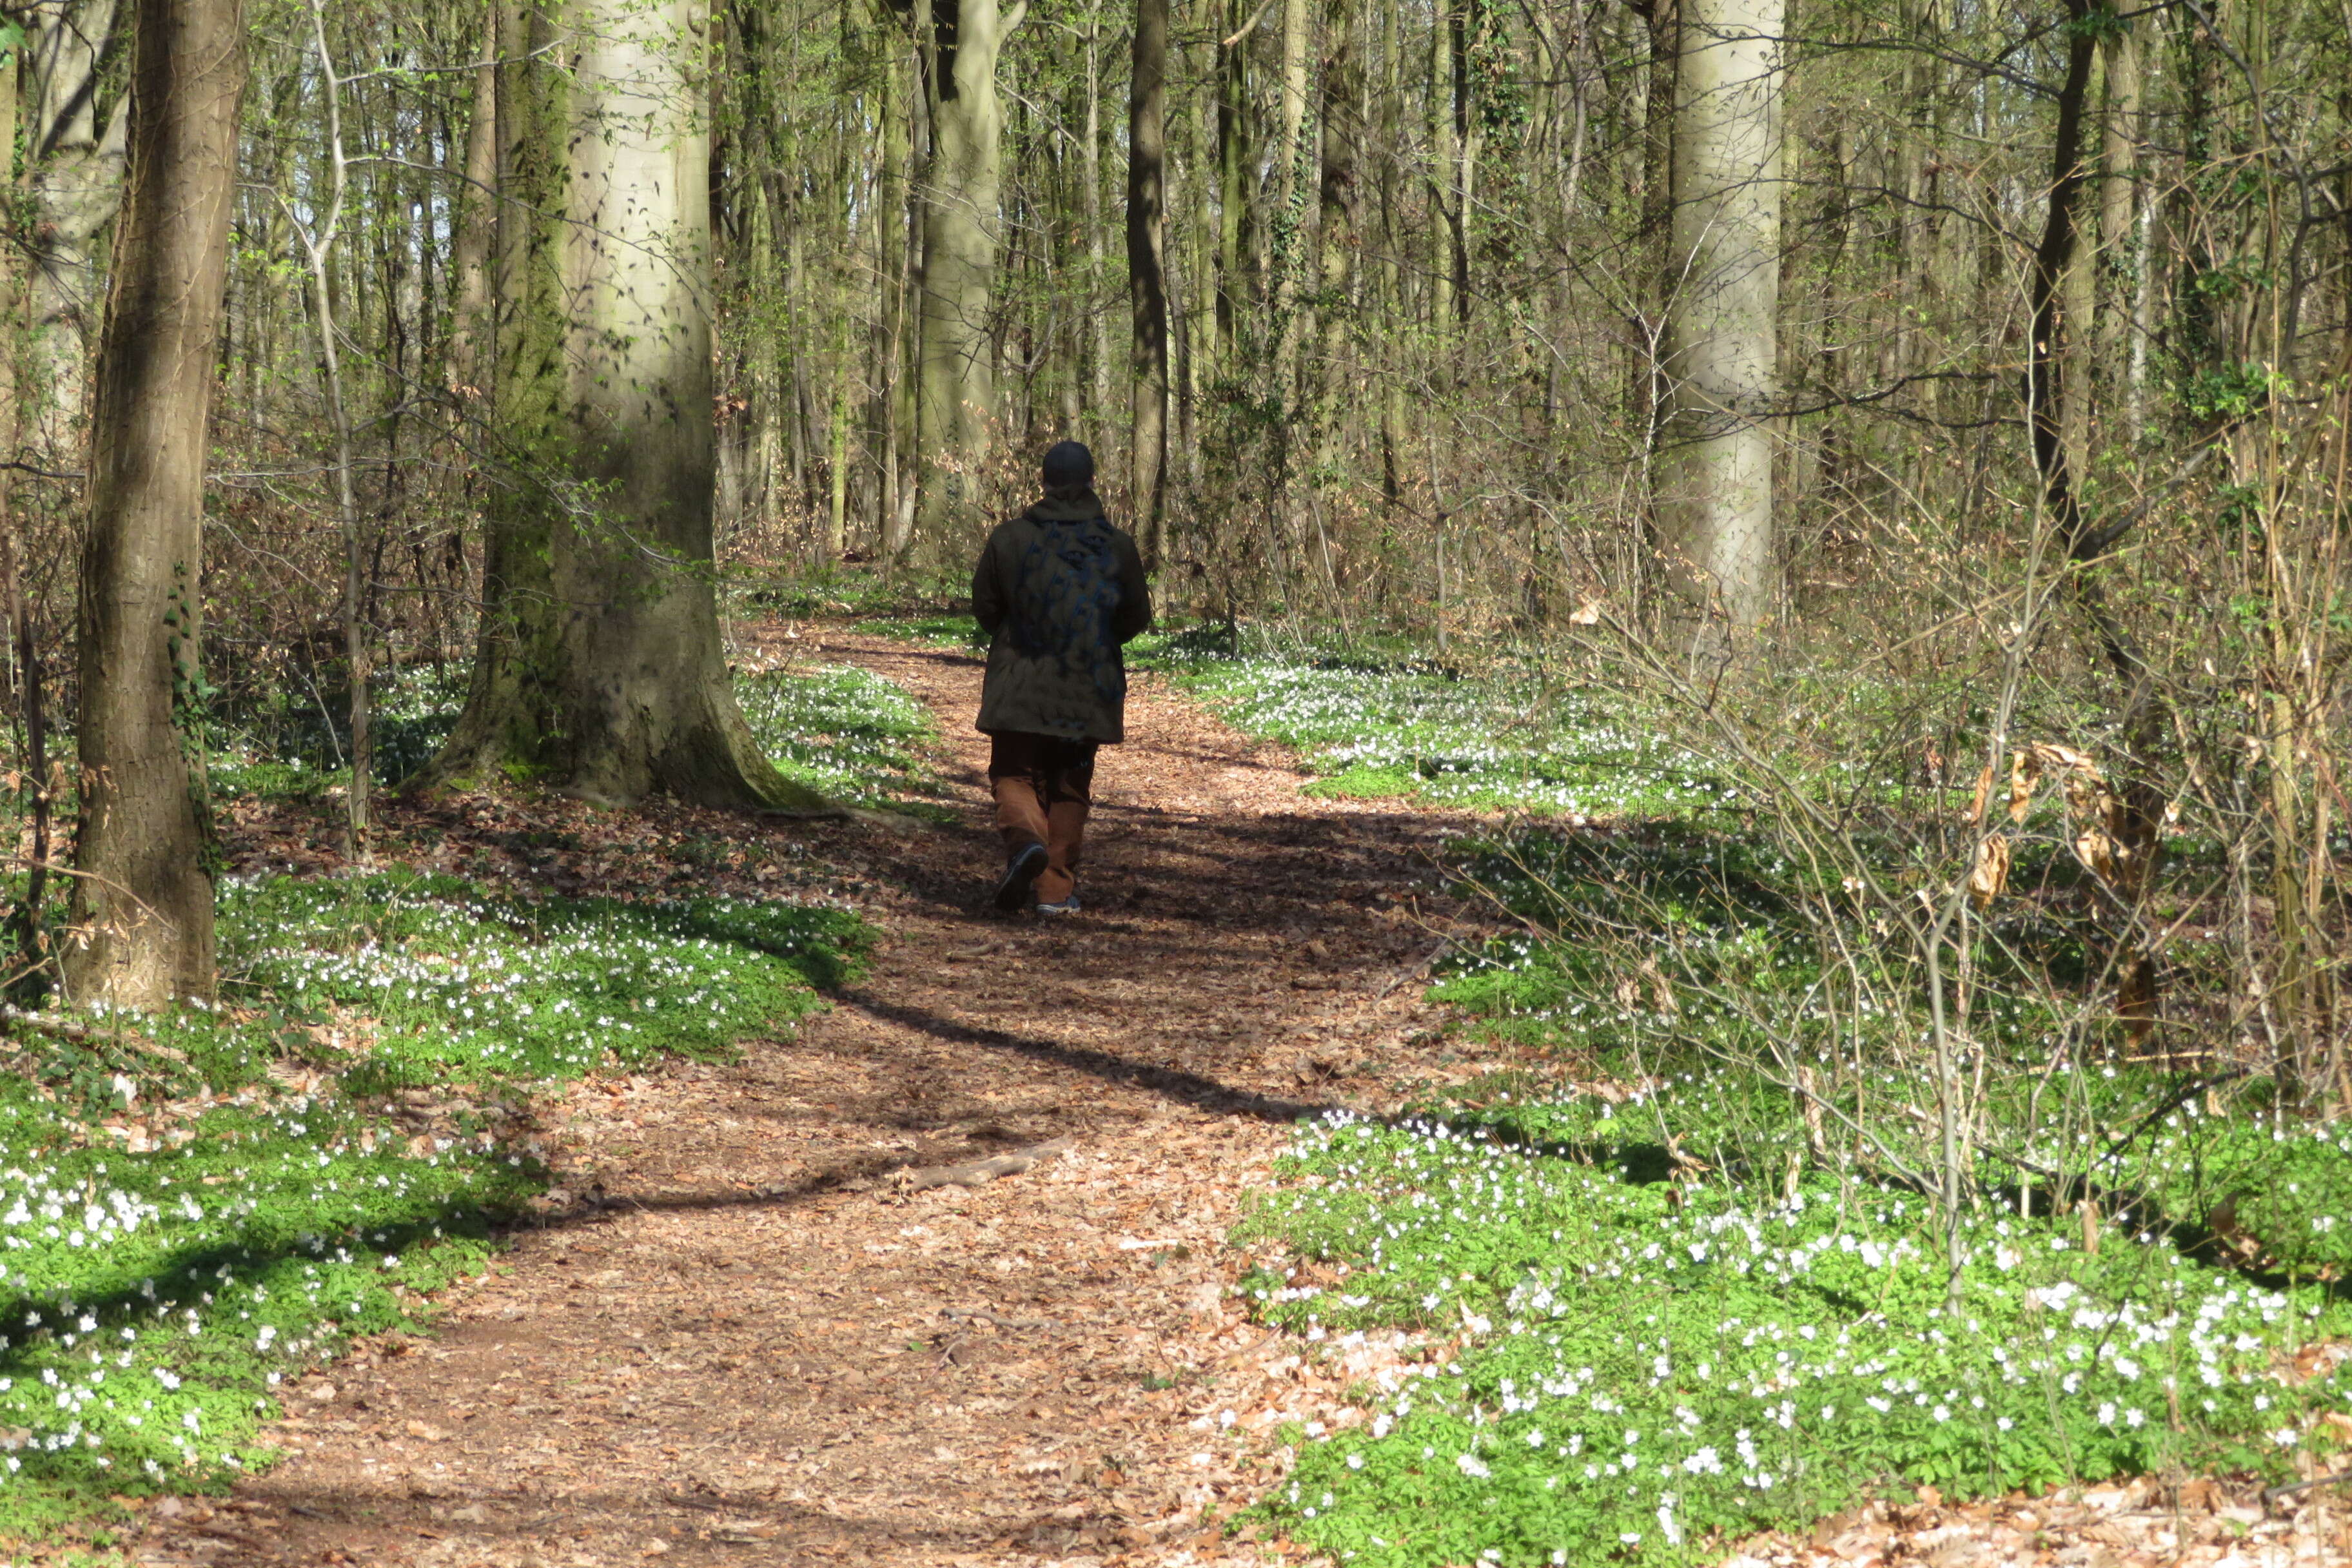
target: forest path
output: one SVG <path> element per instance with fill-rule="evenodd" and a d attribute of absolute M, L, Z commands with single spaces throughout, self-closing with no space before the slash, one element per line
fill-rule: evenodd
<path fill-rule="evenodd" d="M 1427 1055 L 1415 974 L 1452 910 L 1430 903 L 1430 857 L 1461 817 L 1302 796 L 1300 775 L 1151 677 L 1136 680 L 1127 746 L 1104 751 L 1079 918 L 1053 923 L 986 907 L 999 858 L 985 806 L 985 741 L 971 731 L 982 667 L 970 655 L 837 632 L 752 629 L 761 657 L 859 664 L 898 681 L 939 712 L 967 817 L 961 830 L 763 824 L 742 831 L 794 840 L 872 882 L 868 910 L 887 934 L 865 977 L 792 1038 L 751 1047 L 741 1062 L 593 1081 L 571 1098 L 557 1161 L 568 1202 L 517 1241 L 490 1278 L 457 1292 L 436 1334 L 380 1344 L 288 1392 L 287 1459 L 221 1509 L 187 1505 L 141 1544 L 157 1561 L 449 1564 L 1249 1563 L 1268 1552 L 1202 1531 L 1202 1516 L 1255 1498 L 1284 1461 L 1266 1434 L 1280 1415 L 1328 1414 L 1339 1384 L 1248 1324 L 1227 1296 L 1236 1264 L 1222 1240 L 1302 1111 L 1381 1095 L 1364 1064 L 1391 1074 Z M 910 1190 L 891 1173 L 1067 1140 L 1069 1152 L 982 1186 Z"/>

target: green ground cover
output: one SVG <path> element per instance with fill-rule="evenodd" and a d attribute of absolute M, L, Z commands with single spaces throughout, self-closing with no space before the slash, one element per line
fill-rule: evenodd
<path fill-rule="evenodd" d="M 1916 977 L 1874 946 L 1864 915 L 1839 925 L 1836 888 L 1750 838 L 1674 822 L 1572 835 L 1538 828 L 1467 847 L 1461 871 L 1528 924 L 1458 959 L 1433 990 L 1475 1031 L 1550 1065 L 1450 1095 L 1394 1125 L 1340 1121 L 1310 1130 L 1241 1237 L 1283 1260 L 1246 1283 L 1260 1313 L 1317 1340 L 1402 1327 L 1428 1348 L 1411 1373 L 1360 1390 L 1365 1423 L 1301 1442 L 1296 1473 L 1265 1510 L 1300 1538 L 1362 1563 L 1697 1562 L 1755 1529 L 1802 1526 L 1869 1493 L 1929 1484 L 1954 1498 L 2134 1472 L 2294 1474 L 2297 1464 L 2337 1467 L 2341 1428 L 2319 1417 L 2352 1412 L 2352 1373 L 2298 1358 L 2313 1342 L 2352 1334 L 2352 1131 L 2279 1113 L 2263 1079 L 2137 1062 L 2052 984 L 2080 933 L 2023 900 L 1989 924 L 1966 1050 L 1964 1205 L 1956 1228 L 1938 1202 L 1938 1086 Z"/>
<path fill-rule="evenodd" d="M 498 1226 L 546 1187 L 528 1107 L 565 1079 L 674 1055 L 713 1059 L 805 1014 L 856 963 L 869 934 L 854 914 L 823 905 L 703 898 L 660 903 L 503 897 L 455 879 L 390 870 L 361 877 L 231 879 L 220 889 L 220 1003 L 155 1018 L 56 1010 L 11 1026 L 0 1092 L 0 1538 L 64 1535 L 103 1546 L 114 1496 L 215 1488 L 270 1457 L 257 1438 L 282 1382 L 330 1359 L 352 1337 L 425 1321 L 435 1289 L 488 1265 Z M 929 715 L 896 688 L 857 670 L 823 669 L 745 678 L 740 688 L 753 729 L 780 766 L 842 800 L 898 805 L 926 789 Z M 341 782 L 331 728 L 286 721 L 214 735 L 210 778 L 222 795 L 310 795 Z M 382 775 L 400 777 L 430 752 L 463 702 L 463 680 L 410 671 L 379 706 Z"/>
<path fill-rule="evenodd" d="M 1552 680 L 1537 666 L 1507 663 L 1465 670 L 1403 650 L 1350 651 L 1281 646 L 1269 638 L 1217 626 L 1174 623 L 1138 639 L 1128 650 L 1130 668 L 1163 671 L 1245 733 L 1292 746 L 1318 779 L 1309 793 L 1345 797 L 1412 799 L 1429 804 L 1585 821 L 1663 813 L 1686 814 L 1733 804 L 1722 780 L 1612 693 Z M 987 647 L 968 614 L 926 610 L 862 619 L 856 629 L 944 647 Z"/>
<path fill-rule="evenodd" d="M 1596 690 L 1550 683 L 1532 669 L 1500 669 L 1465 675 L 1423 659 L 1278 652 L 1201 653 L 1179 645 L 1146 654 L 1244 732 L 1292 746 L 1318 779 L 1308 793 L 1363 798 L 1407 798 L 1436 805 L 1516 812 L 1581 822 L 1656 812 L 1692 812 L 1730 803 L 1724 787 L 1698 761 L 1643 721 L 1622 700 Z"/>
<path fill-rule="evenodd" d="M 576 900 L 504 900 L 457 879 L 389 872 L 345 879 L 235 881 L 221 896 L 222 1002 L 156 1018 L 60 1014 L 10 1038 L 11 1070 L 0 1089 L 0 1534 L 37 1532 L 105 1513 L 109 1495 L 211 1487 L 269 1457 L 255 1441 L 281 1380 L 330 1358 L 349 1337 L 419 1321 L 434 1288 L 487 1265 L 493 1226 L 545 1184 L 520 1110 L 554 1082 L 598 1067 L 638 1063 L 666 1052 L 712 1058 L 808 1011 L 865 942 L 856 918 L 837 910 L 708 899 L 659 906 Z"/>
<path fill-rule="evenodd" d="M 1391 1564 L 1586 1563 L 1606 1558 L 1696 1563 L 1758 1528 L 1801 1526 L 1878 1489 L 1928 1483 L 1952 1498 L 2142 1471 L 2289 1473 L 2295 1456 L 2328 1441 L 2319 1413 L 2352 1409 L 2352 1377 L 2300 1378 L 2293 1351 L 2315 1337 L 2352 1331 L 2352 1309 L 2320 1287 L 2263 1282 L 2189 1258 L 2165 1234 L 2117 1235 L 2091 1253 L 2072 1216 L 2019 1215 L 1989 1205 L 1964 1224 L 1969 1262 L 1953 1308 L 1940 1229 L 1920 1194 L 1829 1169 L 1786 1184 L 1722 1173 L 1681 1183 L 1662 1180 L 1667 1138 L 1704 1137 L 1708 1083 L 1693 1079 L 1637 1102 L 1550 1100 L 1534 1110 L 1446 1109 L 1396 1126 L 1329 1123 L 1307 1135 L 1288 1166 L 1293 1184 L 1264 1205 L 1246 1231 L 1347 1273 L 1339 1284 L 1295 1286 L 1273 1270 L 1244 1282 L 1267 1320 L 1321 1338 L 1397 1325 L 1426 1334 L 1425 1360 L 1360 1392 L 1368 1421 L 1300 1443 L 1295 1472 L 1266 1510 L 1296 1535 L 1349 1562 Z"/>
<path fill-rule="evenodd" d="M 939 725 L 928 708 L 892 681 L 853 666 L 824 666 L 738 678 L 737 696 L 755 737 L 782 773 L 840 803 L 952 817 L 939 799 L 948 794 L 931 762 Z"/>
<path fill-rule="evenodd" d="M 780 772 L 842 804 L 928 814 L 943 808 L 929 804 L 944 793 L 929 758 L 938 726 L 927 708 L 891 681 L 855 667 L 835 664 L 738 676 L 737 697 L 755 737 Z M 315 704 L 293 704 L 216 725 L 210 739 L 209 783 L 220 795 L 295 798 L 318 795 L 348 782 L 349 765 L 340 718 Z M 395 672 L 378 694 L 373 716 L 376 779 L 386 787 L 400 783 L 429 759 L 462 710 L 467 687 L 465 668 L 420 666 Z"/>

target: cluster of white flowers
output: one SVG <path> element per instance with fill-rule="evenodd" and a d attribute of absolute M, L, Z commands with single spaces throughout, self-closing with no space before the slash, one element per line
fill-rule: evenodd
<path fill-rule="evenodd" d="M 177 1067 L 169 1088 L 116 1082 L 112 1115 L 165 1120 L 189 1136 L 113 1148 L 80 1119 L 79 1102 L 24 1088 L 0 1100 L 0 1481 L 133 1468 L 152 1476 L 237 1462 L 271 1388 L 354 1331 L 398 1321 L 405 1292 L 475 1256 L 476 1245 L 417 1256 L 493 1194 L 515 1194 L 519 1159 L 488 1125 L 417 1131 L 345 1096 L 333 1080 L 283 1063 L 267 1031 L 218 1010 L 135 1024 Z M 776 952 L 821 931 L 791 907 L 702 901 L 667 908 L 490 906 L 451 884 L 384 878 L 320 885 L 240 879 L 224 889 L 224 951 L 239 984 L 314 1010 L 353 1056 L 407 1062 L 439 1082 L 457 1075 L 491 1088 L 536 1081 L 662 1043 L 723 1043 L 801 987 Z M 740 944 L 697 934 L 742 930 Z"/>
<path fill-rule="evenodd" d="M 739 678 L 735 689 L 747 722 L 764 752 L 799 779 L 835 799 L 877 804 L 905 792 L 929 793 L 929 774 L 918 748 L 936 729 L 929 710 L 895 683 L 855 666 L 828 666 Z"/>
<path fill-rule="evenodd" d="M 1255 656 L 1220 659 L 1194 668 L 1194 681 L 1239 728 L 1301 747 L 1320 773 L 1388 775 L 1431 802 L 1508 805 L 1575 820 L 1732 802 L 1734 793 L 1708 776 L 1690 752 L 1596 694 L 1551 692 L 1539 713 L 1528 713 L 1525 689 L 1514 682 L 1463 680 L 1406 664 L 1377 667 L 1325 659 Z"/>
<path fill-rule="evenodd" d="M 1577 1491 L 1616 1529 L 1671 1544 L 1700 1507 L 1720 1519 L 1727 1497 L 1749 1496 L 1757 1518 L 1779 1491 L 1813 1485 L 1822 1458 L 1853 1453 L 1889 1466 L 1943 1452 L 1974 1466 L 2025 1462 L 2027 1438 L 2073 1463 L 2149 1463 L 2199 1428 L 2297 1446 L 2319 1408 L 2352 1409 L 2352 1381 L 2298 1384 L 2281 1347 L 2313 1330 L 2315 1304 L 2190 1262 L 2159 1239 L 2093 1259 L 2050 1223 L 1986 1214 L 1963 1227 L 1967 1253 L 2008 1263 L 1970 1277 L 1958 1316 L 1945 1309 L 1941 1241 L 1922 1198 L 1860 1184 L 1755 1204 L 1733 1189 L 1685 1188 L 1677 1205 L 1609 1172 L 1437 1121 L 1381 1125 L 1340 1116 L 1303 1133 L 1294 1169 L 1312 1179 L 1279 1194 L 1253 1224 L 1261 1233 L 1296 1235 L 1351 1267 L 1344 1289 L 1293 1284 L 1259 1289 L 1263 1310 L 1291 1325 L 1340 1326 L 1343 1350 L 1373 1323 L 1418 1323 L 1464 1348 L 1451 1360 L 1391 1364 L 1365 1384 L 1371 1419 L 1310 1443 L 1297 1475 L 1346 1504 L 1351 1487 L 1377 1498 L 1400 1466 L 1479 1490 L 1463 1508 L 1479 1518 L 1518 1497 Z M 2045 1415 L 2053 1400 L 2097 1430 L 2059 1434 Z"/>

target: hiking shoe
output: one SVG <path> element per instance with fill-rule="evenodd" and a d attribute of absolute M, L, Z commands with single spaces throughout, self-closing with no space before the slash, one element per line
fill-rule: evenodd
<path fill-rule="evenodd" d="M 1011 856 L 994 896 L 994 903 L 1001 910 L 1015 910 L 1031 902 L 1034 884 L 1048 864 L 1048 852 L 1042 843 L 1031 842 Z"/>
<path fill-rule="evenodd" d="M 1074 890 L 1062 900 L 1051 902 L 1038 902 L 1034 906 L 1035 912 L 1041 915 L 1055 916 L 1071 915 L 1080 911 L 1081 906 L 1078 895 Z"/>

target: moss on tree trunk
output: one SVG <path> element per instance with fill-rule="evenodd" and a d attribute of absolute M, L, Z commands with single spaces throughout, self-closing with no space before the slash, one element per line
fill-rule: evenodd
<path fill-rule="evenodd" d="M 640 5 L 586 0 L 560 15 L 542 6 L 510 9 L 502 19 L 498 112 L 500 135 L 499 304 L 494 420 L 510 470 L 489 510 L 481 630 L 468 704 L 448 742 L 411 787 L 472 778 L 527 777 L 602 803 L 629 804 L 656 793 L 707 805 L 820 809 L 822 797 L 782 776 L 759 751 L 734 698 L 719 634 L 712 531 L 715 457 L 708 268 L 708 119 L 698 100 L 704 80 L 705 20 L 688 0 Z"/>

